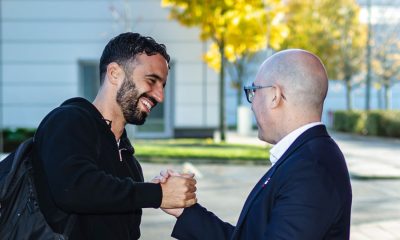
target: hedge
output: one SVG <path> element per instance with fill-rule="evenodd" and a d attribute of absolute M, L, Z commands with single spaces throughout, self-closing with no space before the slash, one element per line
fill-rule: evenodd
<path fill-rule="evenodd" d="M 334 130 L 354 133 L 372 136 L 400 137 L 400 111 L 393 111 L 376 110 L 372 111 L 334 111 L 334 119 L 333 126 Z"/>
<path fill-rule="evenodd" d="M 2 129 L 3 139 L 4 144 L 3 149 L 4 152 L 10 152 L 16 149 L 19 144 L 30 137 L 34 136 L 36 129 L 26 128 L 18 128 L 12 129 L 6 128 L 8 129 Z"/>
<path fill-rule="evenodd" d="M 384 130 L 384 134 L 385 136 L 394 137 L 400 137 L 400 111 L 398 112 L 390 112 L 384 115 L 384 117 L 382 120 L 382 125 L 385 126 Z"/>
<path fill-rule="evenodd" d="M 363 112 L 359 111 L 336 111 L 334 114 L 334 129 L 338 131 L 349 132 L 359 133 L 363 133 L 363 131 L 365 127 L 365 116 Z"/>

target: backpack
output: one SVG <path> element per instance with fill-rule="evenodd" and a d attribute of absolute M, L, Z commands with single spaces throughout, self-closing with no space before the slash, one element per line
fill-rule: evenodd
<path fill-rule="evenodd" d="M 37 194 L 34 183 L 33 176 L 33 170 L 31 156 L 34 140 L 31 138 L 24 142 L 12 153 L 7 156 L 4 160 L 0 162 L 0 239 L 3 240 L 56 240 L 67 240 L 70 232 L 75 221 L 75 215 L 70 216 L 63 234 L 55 233 L 46 221 L 39 207 Z"/>

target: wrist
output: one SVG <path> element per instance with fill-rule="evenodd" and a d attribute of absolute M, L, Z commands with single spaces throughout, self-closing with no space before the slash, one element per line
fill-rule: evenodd
<path fill-rule="evenodd" d="M 184 210 L 184 208 L 180 208 L 182 209 L 177 209 L 177 210 L 176 214 L 173 215 L 178 219 L 182 214 Z"/>

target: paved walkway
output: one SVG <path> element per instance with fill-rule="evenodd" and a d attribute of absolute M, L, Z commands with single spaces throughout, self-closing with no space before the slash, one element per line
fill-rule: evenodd
<path fill-rule="evenodd" d="M 353 212 L 359 211 L 368 212 L 368 209 L 362 209 L 363 201 L 370 201 L 370 207 L 376 209 L 375 213 L 368 216 L 368 224 L 362 221 L 358 222 L 357 216 L 353 216 L 352 221 L 352 239 L 357 240 L 373 240 L 377 239 L 388 240 L 400 240 L 400 139 L 393 139 L 373 137 L 366 137 L 349 134 L 333 133 L 332 137 L 337 141 L 345 156 L 352 179 L 354 200 L 353 207 Z M 375 192 L 377 196 L 366 196 L 367 189 L 360 189 L 356 186 L 361 182 L 365 182 L 370 184 L 365 188 L 376 188 Z M 365 181 L 357 181 L 357 179 L 363 180 Z"/>
<path fill-rule="evenodd" d="M 368 179 L 400 179 L 400 139 L 394 139 L 374 137 L 368 137 L 336 132 L 331 132 L 331 134 L 342 150 L 345 156 L 350 173 L 353 178 Z M 261 141 L 257 138 L 257 132 L 250 133 L 249 136 L 241 136 L 231 131 L 227 136 L 227 141 L 238 143 L 249 144 L 266 145 L 266 143 Z"/>
<path fill-rule="evenodd" d="M 400 240 L 400 227 L 399 223 L 400 215 L 400 195 L 398 189 L 400 189 L 400 180 L 370 180 L 352 179 L 353 197 L 351 240 Z M 247 196 L 253 187 L 255 183 L 265 172 L 270 165 L 235 165 L 205 164 L 203 165 L 195 165 L 196 169 L 201 172 L 203 177 L 198 180 L 197 189 L 197 195 L 200 203 L 225 221 L 235 225 Z M 170 235 L 175 222 L 174 218 L 164 213 L 158 209 L 144 209 L 144 212 L 141 227 L 143 240 L 158 239 L 170 239 Z M 149 180 L 154 176 L 162 169 L 170 168 L 178 170 L 182 169 L 184 165 L 178 164 L 161 164 L 141 163 L 145 174 L 145 179 Z"/>
<path fill-rule="evenodd" d="M 332 137 L 336 140 L 345 155 L 352 179 L 353 196 L 351 240 L 400 240 L 400 140 L 371 137 L 362 137 L 348 134 L 332 133 Z M 223 219 L 234 224 L 237 220 L 244 202 L 253 185 L 269 166 L 223 165 L 207 164 L 194 166 L 196 171 L 202 175 L 198 182 L 198 193 L 199 201 Z M 145 209 L 142 224 L 142 239 L 168 239 L 175 221 L 173 217 L 167 215 L 157 209 Z M 192 166 L 179 164 L 156 164 L 142 163 L 146 181 L 152 179 L 161 169 L 172 168 L 177 170 Z M 257 139 L 257 133 L 253 132 L 247 137 L 240 136 L 230 132 L 227 136 L 229 142 L 266 145 Z"/>

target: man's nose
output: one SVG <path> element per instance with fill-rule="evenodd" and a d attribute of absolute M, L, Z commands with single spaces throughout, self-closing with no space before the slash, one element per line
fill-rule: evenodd
<path fill-rule="evenodd" d="M 157 85 L 154 90 L 152 96 L 156 101 L 160 103 L 164 101 L 164 88 L 161 84 L 161 86 Z"/>

